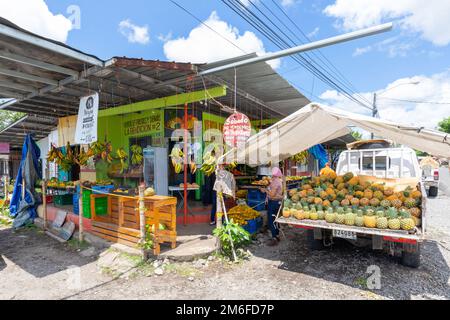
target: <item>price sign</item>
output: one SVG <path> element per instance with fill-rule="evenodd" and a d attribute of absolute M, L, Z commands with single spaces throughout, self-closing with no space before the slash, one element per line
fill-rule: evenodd
<path fill-rule="evenodd" d="M 227 145 L 231 147 L 238 147 L 244 145 L 246 141 L 247 141 L 251 134 L 251 124 L 249 118 L 245 115 L 241 113 L 235 113 L 229 117 L 225 122 L 223 128 L 223 132 L 224 140 Z"/>

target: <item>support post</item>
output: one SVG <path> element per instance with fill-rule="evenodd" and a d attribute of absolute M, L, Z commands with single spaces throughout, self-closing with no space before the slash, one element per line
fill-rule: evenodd
<path fill-rule="evenodd" d="M 44 180 L 43 178 L 41 187 L 42 189 L 42 195 L 43 213 L 43 217 L 44 223 L 43 228 L 45 232 L 47 229 L 47 187 L 46 189 L 47 182 L 45 178 Z"/>
<path fill-rule="evenodd" d="M 81 180 L 80 179 L 79 197 L 78 201 L 79 209 L 79 241 L 81 244 L 84 240 L 84 236 L 83 231 L 84 233 L 83 218 L 83 197 L 82 199 L 83 191 L 83 185 Z"/>
<path fill-rule="evenodd" d="M 184 194 L 184 225 L 187 225 L 188 203 L 188 198 L 187 200 L 188 195 L 187 190 L 187 181 L 188 159 L 188 105 L 189 104 L 185 103 L 184 108 L 184 140 L 183 138 L 184 143 L 183 144 L 184 162 L 183 167 L 184 165 L 184 186 L 183 190 Z"/>
<path fill-rule="evenodd" d="M 216 228 L 222 228 L 222 218 L 224 214 L 224 210 L 222 204 L 223 200 L 223 196 L 222 192 L 216 192 Z"/>
<path fill-rule="evenodd" d="M 139 205 L 139 214 L 140 232 L 141 244 L 145 243 L 146 231 L 145 210 L 145 205 L 144 196 L 145 188 L 143 184 L 142 184 L 140 185 L 139 186 L 139 199 L 138 197 Z M 142 246 L 142 253 L 144 260 L 146 257 L 146 252 L 144 248 Z M 155 230 L 156 228 L 160 226 L 156 226 L 155 225 Z"/>

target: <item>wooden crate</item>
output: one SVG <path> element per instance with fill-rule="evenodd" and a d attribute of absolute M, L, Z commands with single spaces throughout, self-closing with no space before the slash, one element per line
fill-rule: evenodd
<path fill-rule="evenodd" d="M 138 197 L 134 197 L 108 196 L 108 212 L 106 216 L 98 216 L 95 212 L 95 208 L 92 208 L 92 217 L 93 233 L 98 236 L 110 241 L 121 243 L 133 247 L 137 247 L 140 240 L 140 228 L 139 201 Z M 145 198 L 145 210 L 146 224 L 151 225 L 155 225 L 155 234 L 154 254 L 160 254 L 160 243 L 170 243 L 172 248 L 176 248 L 176 239 L 177 235 L 176 228 L 176 198 L 172 197 L 154 196 Z M 104 197 L 104 195 L 91 195 L 91 202 L 94 202 L 96 197 Z M 159 230 L 159 223 L 166 225 L 167 230 Z"/>

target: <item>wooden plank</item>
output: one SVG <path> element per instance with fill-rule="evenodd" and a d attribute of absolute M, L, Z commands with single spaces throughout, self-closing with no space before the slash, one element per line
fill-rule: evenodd
<path fill-rule="evenodd" d="M 109 236 L 123 239 L 128 241 L 138 243 L 140 239 L 126 234 L 110 230 L 96 227 L 93 227 L 92 230 L 96 232 L 104 234 Z"/>
<path fill-rule="evenodd" d="M 130 247 L 136 248 L 138 247 L 137 243 L 131 242 L 120 238 L 114 237 L 100 233 L 94 231 L 91 233 L 99 237 L 107 240 L 113 242 L 123 244 Z"/>
<path fill-rule="evenodd" d="M 139 237 L 140 236 L 139 231 L 138 229 L 134 229 L 130 228 L 120 227 L 117 225 L 99 222 L 92 222 L 92 226 L 94 226 L 100 228 L 112 230 L 118 232 L 119 232 L 130 235 L 135 237 Z"/>

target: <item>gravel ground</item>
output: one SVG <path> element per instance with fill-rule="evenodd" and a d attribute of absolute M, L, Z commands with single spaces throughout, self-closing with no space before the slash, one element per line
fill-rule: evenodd
<path fill-rule="evenodd" d="M 192 263 L 141 264 L 131 257 L 120 257 L 113 266 L 117 269 L 108 267 L 110 262 L 120 254 L 109 251 L 99 257 L 100 251 L 94 248 L 79 250 L 69 245 L 56 242 L 38 230 L 32 229 L 14 233 L 9 229 L 0 229 L 0 299 L 195 299 L 450 299 L 449 279 L 450 251 L 450 220 L 447 216 L 450 212 L 450 198 L 443 193 L 436 199 L 429 199 L 428 205 L 429 223 L 427 238 L 422 247 L 422 265 L 417 269 L 411 269 L 400 265 L 398 260 L 385 254 L 354 247 L 344 241 L 324 251 L 314 252 L 308 250 L 304 231 L 286 229 L 286 238 L 278 247 L 270 248 L 263 244 L 253 245 L 250 249 L 253 255 L 250 259 L 237 265 L 231 264 L 217 259 L 203 260 Z M 374 265 L 380 268 L 381 288 L 372 290 L 367 289 L 368 267 Z M 73 280 L 79 270 L 80 286 L 75 286 Z M 70 269 L 76 265 L 80 269 Z"/>

